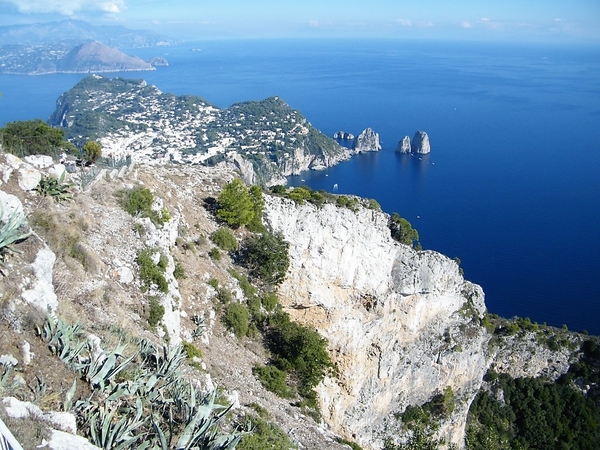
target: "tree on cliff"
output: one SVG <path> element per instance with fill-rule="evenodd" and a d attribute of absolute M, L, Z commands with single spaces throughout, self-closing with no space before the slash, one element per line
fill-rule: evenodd
<path fill-rule="evenodd" d="M 235 179 L 225 186 L 218 199 L 218 208 L 216 214 L 217 218 L 225 222 L 231 227 L 236 228 L 242 225 L 248 225 L 254 217 L 255 213 L 254 204 L 251 196 L 248 190 L 240 179 Z"/>
<path fill-rule="evenodd" d="M 401 217 L 398 213 L 394 212 L 391 217 L 389 223 L 389 227 L 391 231 L 392 238 L 401 243 L 412 246 L 416 244 L 419 248 L 419 235 L 417 230 L 413 228 L 409 221 Z"/>

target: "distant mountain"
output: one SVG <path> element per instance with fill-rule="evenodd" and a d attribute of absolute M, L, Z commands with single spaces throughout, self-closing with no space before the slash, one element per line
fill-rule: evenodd
<path fill-rule="evenodd" d="M 29 46 L 45 44 L 53 44 L 66 41 L 70 41 L 74 45 L 89 41 L 95 41 L 111 47 L 122 48 L 135 48 L 174 45 L 175 41 L 152 31 L 142 30 L 133 30 L 120 26 L 96 26 L 83 21 L 69 19 L 64 21 L 23 25 L 0 26 L 0 46 L 9 45 L 25 45 Z"/>
<path fill-rule="evenodd" d="M 23 45 L 7 45 L 0 48 L 0 74 L 32 74 L 104 72 L 154 70 L 154 65 L 168 65 L 163 58 L 156 58 L 151 62 L 147 62 L 137 57 L 128 55 L 115 48 L 112 48 L 97 42 L 87 42 L 73 47 L 71 42 L 62 42 L 64 43 L 29 46 Z"/>
<path fill-rule="evenodd" d="M 154 68 L 151 64 L 137 57 L 127 55 L 115 48 L 111 48 L 96 42 L 89 42 L 78 46 L 73 49 L 59 61 L 57 69 L 61 72 L 95 72 L 118 71 L 141 70 L 153 70 Z"/>

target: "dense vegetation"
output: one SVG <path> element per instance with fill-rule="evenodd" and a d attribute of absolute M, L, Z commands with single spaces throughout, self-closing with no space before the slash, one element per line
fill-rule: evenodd
<path fill-rule="evenodd" d="M 279 311 L 267 318 L 265 329 L 265 338 L 272 355 L 271 363 L 266 366 L 256 366 L 254 371 L 265 387 L 283 397 L 293 397 L 298 394 L 304 399 L 300 404 L 314 410 L 318 408 L 316 393 L 314 389 L 322 380 L 327 375 L 334 373 L 334 367 L 327 351 L 327 341 L 318 334 L 315 330 L 291 321 L 287 313 Z"/>
<path fill-rule="evenodd" d="M 0 137 L 3 150 L 21 157 L 38 154 L 56 156 L 63 152 L 77 154 L 77 149 L 69 142 L 65 140 L 65 134 L 62 129 L 54 128 L 50 126 L 40 119 L 28 121 L 17 121 L 9 123 L 4 127 L 0 129 Z"/>
<path fill-rule="evenodd" d="M 591 339 L 584 342 L 581 348 L 584 356 L 570 368 L 569 372 L 554 383 L 540 378 L 523 378 L 513 379 L 506 375 L 489 371 L 485 378 L 491 383 L 493 392 L 502 392 L 501 396 L 492 395 L 488 392 L 480 392 L 471 406 L 467 434 L 467 448 L 475 450 L 533 449 L 540 450 L 554 449 L 558 450 L 567 449 L 596 450 L 600 441 L 600 389 L 597 385 L 600 381 L 600 351 L 596 341 Z M 581 386 L 591 386 L 586 393 L 582 392 Z"/>

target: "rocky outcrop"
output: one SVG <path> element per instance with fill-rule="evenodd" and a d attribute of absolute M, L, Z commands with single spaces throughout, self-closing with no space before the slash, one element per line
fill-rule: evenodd
<path fill-rule="evenodd" d="M 439 435 L 462 446 L 468 408 L 478 389 L 488 365 L 487 344 L 490 336 L 480 323 L 485 307 L 481 288 L 463 279 L 455 262 L 434 251 L 417 251 L 391 240 L 387 214 L 365 209 L 354 212 L 328 205 L 318 209 L 310 205 L 298 206 L 286 199 L 266 198 L 265 221 L 290 243 L 290 270 L 279 291 L 281 301 L 294 318 L 315 327 L 330 342 L 330 349 L 339 370 L 338 379 L 326 379 L 318 389 L 324 419 L 332 429 L 367 448 L 380 448 L 385 437 L 402 435 L 402 428 L 392 415 L 403 412 L 408 405 L 421 405 L 450 386 L 459 401 L 452 415 L 440 428 Z"/>
<path fill-rule="evenodd" d="M 345 141 L 353 140 L 355 139 L 354 135 L 351 133 L 343 131 L 339 131 L 335 133 L 334 132 L 333 138 L 339 140 L 347 140 Z"/>
<path fill-rule="evenodd" d="M 411 151 L 411 141 L 409 136 L 405 136 L 398 144 L 397 149 L 396 151 L 402 153 L 410 153 Z"/>
<path fill-rule="evenodd" d="M 412 141 L 412 152 L 416 154 L 426 154 L 430 153 L 430 147 L 429 138 L 426 132 L 418 130 L 415 134 Z"/>
<path fill-rule="evenodd" d="M 353 145 L 353 149 L 358 153 L 372 151 L 377 151 L 381 150 L 381 147 L 379 139 L 379 134 L 375 132 L 370 128 L 365 128 L 355 139 Z"/>

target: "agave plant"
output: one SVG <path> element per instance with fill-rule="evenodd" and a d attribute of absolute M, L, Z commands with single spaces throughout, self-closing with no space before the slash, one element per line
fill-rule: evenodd
<path fill-rule="evenodd" d="M 219 405 L 216 401 L 216 390 L 207 395 L 200 393 L 191 382 L 181 376 L 181 367 L 186 357 L 181 345 L 170 348 L 158 346 L 142 338 L 137 343 L 138 349 L 125 358 L 126 345 L 117 345 L 115 349 L 96 355 L 78 325 L 66 325 L 61 320 L 49 317 L 43 327 L 38 327 L 38 333 L 53 352 L 80 374 L 81 378 L 89 383 L 93 391 L 89 399 L 77 401 L 74 409 L 85 424 L 90 441 L 103 449 L 175 449 L 233 450 L 244 434 L 239 432 L 224 434 L 218 426 L 233 407 Z M 116 382 L 116 376 L 136 362 L 136 369 L 126 381 Z M 66 411 L 71 407 L 76 388 L 75 381 L 66 396 L 63 407 Z"/>
<path fill-rule="evenodd" d="M 52 176 L 43 175 L 35 189 L 35 191 L 44 196 L 49 196 L 53 198 L 57 201 L 71 200 L 73 196 L 70 190 L 75 184 L 64 181 L 66 172 L 63 172 L 59 178 Z"/>
<path fill-rule="evenodd" d="M 29 237 L 32 233 L 32 231 L 22 232 L 21 228 L 25 221 L 25 217 L 21 211 L 15 210 L 7 217 L 6 222 L 2 221 L 0 224 L 0 256 L 8 252 L 18 253 L 19 250 L 12 248 L 12 244 L 22 241 Z M 4 216 L 4 208 L 2 203 L 0 203 L 0 218 Z"/>

